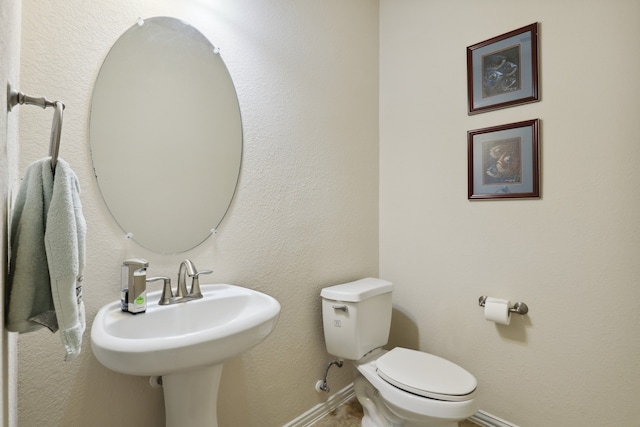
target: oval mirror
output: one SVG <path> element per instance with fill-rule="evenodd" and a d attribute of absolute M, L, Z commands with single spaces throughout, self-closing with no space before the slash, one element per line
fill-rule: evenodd
<path fill-rule="evenodd" d="M 159 253 L 178 253 L 194 248 L 205 240 L 219 224 L 227 211 L 234 194 L 239 175 L 242 152 L 242 128 L 239 105 L 233 83 L 226 67 L 217 50 L 199 31 L 181 20 L 165 17 L 157 17 L 140 21 L 121 36 L 110 50 L 101 68 L 93 89 L 89 135 L 93 166 L 100 191 L 109 210 L 121 228 L 142 246 Z"/>

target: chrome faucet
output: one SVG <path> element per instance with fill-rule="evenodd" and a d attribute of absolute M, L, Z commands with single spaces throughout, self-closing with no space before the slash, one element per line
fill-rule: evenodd
<path fill-rule="evenodd" d="M 210 274 L 214 271 L 208 270 L 198 272 L 195 266 L 191 260 L 185 259 L 180 265 L 178 272 L 178 281 L 175 296 L 171 288 L 171 281 L 169 277 L 163 276 L 151 278 L 147 280 L 149 282 L 163 279 L 164 283 L 162 295 L 159 301 L 159 305 L 164 305 L 187 302 L 191 300 L 199 299 L 203 297 L 200 289 L 199 278 L 200 274 Z M 189 292 L 187 292 L 186 285 L 186 279 L 187 275 L 192 278 L 192 284 Z"/>
<path fill-rule="evenodd" d="M 194 277 L 194 275 L 198 274 L 195 266 L 191 260 L 187 259 L 183 260 L 179 267 L 178 274 L 177 289 L 175 297 L 178 298 L 183 298 L 188 296 L 186 288 L 186 276 L 188 273 L 189 277 Z"/>

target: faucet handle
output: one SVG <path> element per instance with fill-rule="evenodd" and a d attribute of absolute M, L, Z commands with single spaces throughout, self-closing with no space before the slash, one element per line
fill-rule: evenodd
<path fill-rule="evenodd" d="M 191 288 L 189 293 L 189 297 L 196 298 L 202 298 L 203 296 L 200 289 L 199 278 L 200 274 L 212 274 L 214 270 L 203 270 L 205 271 L 196 272 L 192 277 L 192 283 Z"/>
<path fill-rule="evenodd" d="M 169 305 L 173 297 L 171 286 L 171 279 L 166 276 L 157 276 L 159 277 L 154 277 L 147 279 L 147 282 L 152 282 L 160 280 L 164 281 L 163 289 L 161 297 L 159 301 L 159 305 Z"/>

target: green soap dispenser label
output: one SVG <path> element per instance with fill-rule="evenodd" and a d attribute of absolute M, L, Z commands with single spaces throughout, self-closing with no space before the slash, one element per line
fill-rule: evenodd
<path fill-rule="evenodd" d="M 135 304 L 140 305 L 144 304 L 145 300 L 144 296 L 140 295 L 142 296 L 138 296 L 135 300 Z"/>

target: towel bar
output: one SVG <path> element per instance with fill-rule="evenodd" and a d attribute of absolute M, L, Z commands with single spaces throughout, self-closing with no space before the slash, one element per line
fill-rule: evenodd
<path fill-rule="evenodd" d="M 38 98 L 29 96 L 21 92 L 12 90 L 11 85 L 7 85 L 7 106 L 9 113 L 17 105 L 33 105 L 38 106 L 44 109 L 51 107 L 55 108 L 54 116 L 51 131 L 49 151 L 51 159 L 51 167 L 54 172 L 57 163 L 62 125 L 63 117 L 63 111 L 65 107 L 64 103 L 60 101 L 50 101 L 43 97 Z"/>

